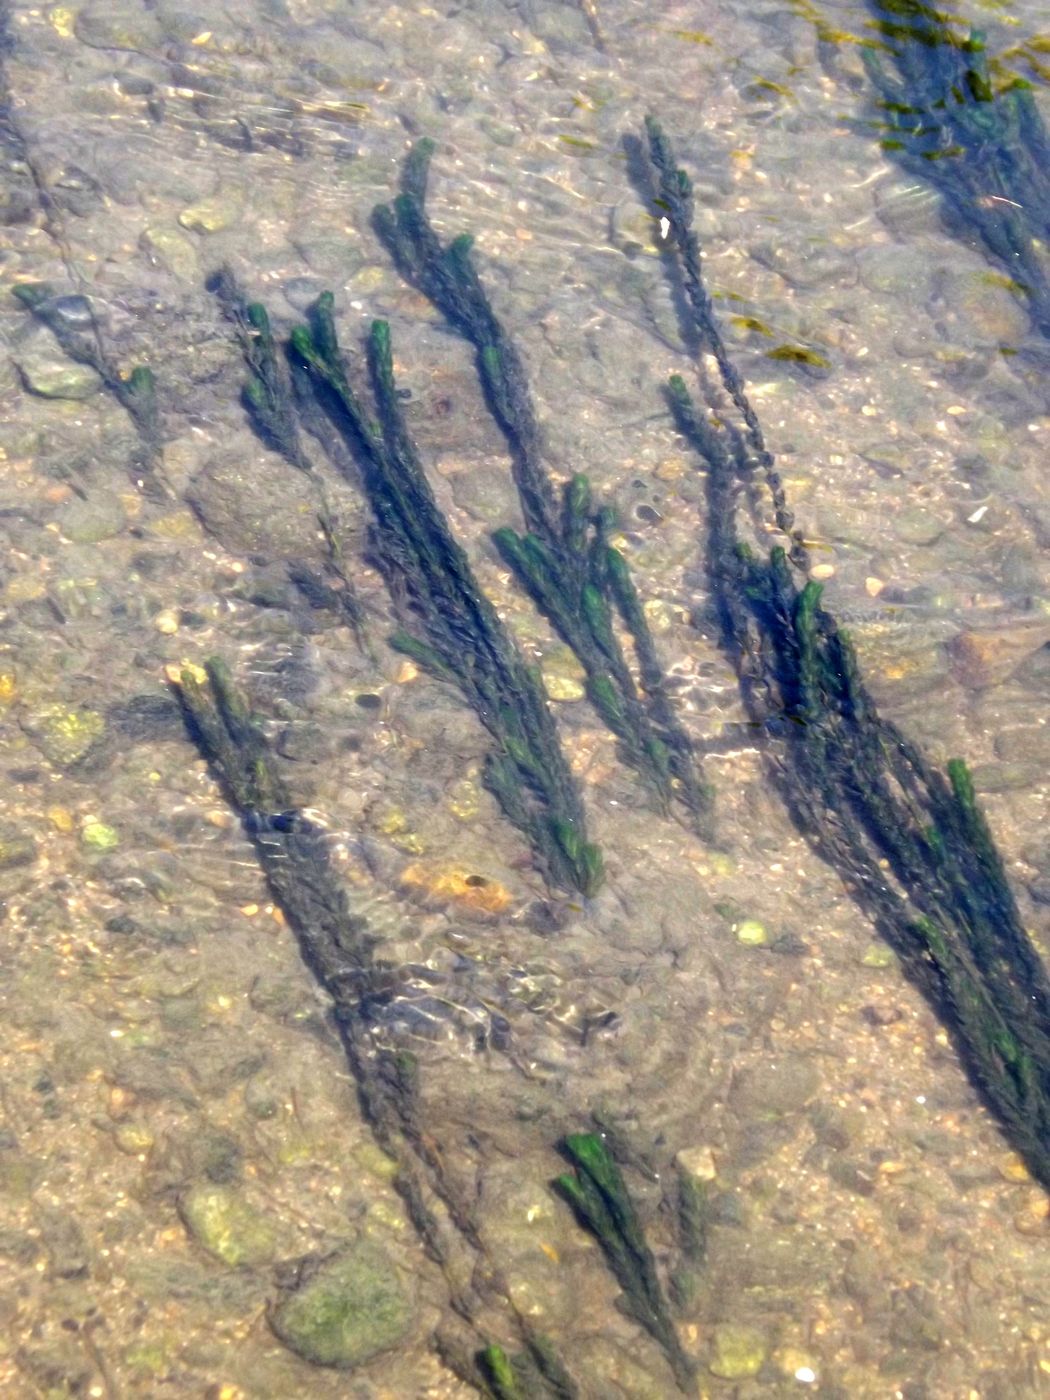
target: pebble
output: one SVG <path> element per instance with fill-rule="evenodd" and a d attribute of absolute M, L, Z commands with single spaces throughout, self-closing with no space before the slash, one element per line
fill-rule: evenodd
<path fill-rule="evenodd" d="M 999 762 L 974 765 L 972 775 L 975 787 L 978 793 L 985 794 L 1021 791 L 1038 786 L 1044 779 L 1046 769 L 1027 762 Z"/>
<path fill-rule="evenodd" d="M 102 377 L 90 366 L 77 363 L 59 355 L 51 350 L 42 347 L 38 349 L 27 349 L 13 357 L 26 386 L 32 393 L 51 399 L 85 400 L 102 389 Z"/>
<path fill-rule="evenodd" d="M 413 1324 L 413 1310 L 389 1258 L 376 1244 L 362 1241 L 318 1262 L 311 1259 L 301 1266 L 298 1284 L 281 1298 L 270 1314 L 270 1324 L 277 1337 L 294 1352 L 313 1364 L 349 1370 L 400 1344 Z"/>
<path fill-rule="evenodd" d="M 767 1357 L 767 1344 L 765 1336 L 759 1329 L 742 1324 L 722 1323 L 714 1328 L 712 1336 L 712 1354 L 708 1364 L 709 1370 L 718 1377 L 730 1380 L 744 1379 L 758 1374 Z"/>
<path fill-rule="evenodd" d="M 837 247 L 833 243 L 814 240 L 804 243 L 795 239 L 781 244 L 766 242 L 753 248 L 751 254 L 756 261 L 778 274 L 794 288 L 825 288 L 832 285 L 851 286 L 857 282 L 857 270 L 853 256 L 847 249 Z"/>
<path fill-rule="evenodd" d="M 212 234 L 226 230 L 238 222 L 244 209 L 239 193 L 227 190 L 208 197 L 182 210 L 177 217 L 182 228 L 201 234 Z"/>
<path fill-rule="evenodd" d="M 108 851 L 114 849 L 119 843 L 119 834 L 113 826 L 96 820 L 87 820 L 81 828 L 81 842 L 90 849 L 101 851 Z"/>
<path fill-rule="evenodd" d="M 510 891 L 500 883 L 475 873 L 416 862 L 401 872 L 399 883 L 402 889 L 425 907 L 442 909 L 451 908 L 461 917 L 472 916 L 484 920 L 504 913 L 513 900 Z"/>
<path fill-rule="evenodd" d="M 50 763 L 59 768 L 68 768 L 84 757 L 105 731 L 105 722 L 102 715 L 86 707 L 70 708 L 60 705 L 48 705 L 29 714 L 23 723 Z"/>
<path fill-rule="evenodd" d="M 768 934 L 764 925 L 756 919 L 745 919 L 736 927 L 736 938 L 739 943 L 746 946 L 760 946 L 768 943 Z"/>
<path fill-rule="evenodd" d="M 1022 303 L 998 279 L 998 274 L 984 270 L 945 271 L 940 289 L 940 299 L 947 310 L 946 319 L 955 338 L 963 344 L 984 343 L 1015 345 L 1024 340 L 1028 330 L 1028 315 Z"/>
<path fill-rule="evenodd" d="M 549 698 L 554 701 L 577 701 L 585 697 L 585 673 L 574 653 L 567 646 L 557 645 L 546 651 L 541 662 L 542 679 Z"/>
<path fill-rule="evenodd" d="M 1031 1176 L 1022 1158 L 1017 1153 L 1011 1152 L 999 1157 L 996 1164 L 999 1175 L 1006 1181 L 1014 1183 L 1025 1183 L 1031 1181 Z"/>
<path fill-rule="evenodd" d="M 709 1182 L 716 1179 L 717 1170 L 711 1147 L 706 1144 L 680 1150 L 675 1157 L 675 1163 L 684 1173 L 699 1182 Z"/>
<path fill-rule="evenodd" d="M 333 234 L 303 235 L 294 240 L 294 246 L 309 268 L 314 273 L 327 285 L 331 279 L 336 278 L 343 284 L 363 268 L 364 256 L 359 239 Z M 355 284 L 354 291 L 355 295 L 361 294 L 362 289 Z"/>
<path fill-rule="evenodd" d="M 933 513 L 923 507 L 906 507 L 895 514 L 893 518 L 893 529 L 895 537 L 902 543 L 915 546 L 925 546 L 933 543 L 943 535 L 946 525 Z"/>
<path fill-rule="evenodd" d="M 586 693 L 584 685 L 580 681 L 570 677 L 554 675 L 543 672 L 543 682 L 548 698 L 555 702 L 571 702 L 583 699 Z"/>
<path fill-rule="evenodd" d="M 1026 1236 L 1041 1236 L 1047 1232 L 1050 1215 L 1050 1200 L 1043 1191 L 1037 1189 L 1028 1195 L 1024 1208 L 1013 1217 L 1013 1227 L 1019 1233 Z"/>
<path fill-rule="evenodd" d="M 997 733 L 994 740 L 994 747 L 997 757 L 1009 763 L 1027 763 L 1043 773 L 1050 770 L 1050 723 L 1028 725 L 1008 728 Z"/>
<path fill-rule="evenodd" d="M 284 558 L 323 560 L 325 547 L 318 536 L 317 521 L 318 500 L 312 484 L 304 474 L 290 470 L 284 462 L 268 456 L 245 457 L 231 452 L 209 462 L 192 480 L 186 495 L 210 532 L 230 551 Z"/>
<path fill-rule="evenodd" d="M 146 9 L 131 9 L 120 0 L 95 0 L 77 13 L 74 23 L 74 34 L 81 43 L 93 48 L 148 52 L 156 50 L 161 42 L 163 32 Z"/>
<path fill-rule="evenodd" d="M 153 617 L 153 626 L 161 633 L 167 635 L 175 635 L 179 630 L 179 619 L 177 611 L 173 609 L 164 609 Z"/>
<path fill-rule="evenodd" d="M 773 1360 L 781 1374 L 788 1378 L 793 1379 L 803 1384 L 815 1384 L 819 1379 L 819 1370 L 816 1359 L 812 1354 L 800 1348 L 791 1346 L 778 1347 L 773 1356 Z"/>
<path fill-rule="evenodd" d="M 118 1150 L 125 1155 L 136 1156 L 149 1151 L 155 1140 L 153 1132 L 142 1124 L 126 1123 L 118 1126 L 114 1132 L 114 1142 Z"/>
<path fill-rule="evenodd" d="M 156 264 L 182 280 L 196 282 L 199 278 L 199 261 L 197 251 L 190 239 L 177 228 L 161 226 L 148 226 L 139 237 L 139 248 Z"/>
<path fill-rule="evenodd" d="M 947 645 L 952 673 L 959 683 L 971 689 L 980 689 L 1000 684 L 1009 678 L 1026 660 L 1050 641 L 1050 623 L 1045 618 L 1008 627 L 987 631 L 966 630 L 957 634 Z"/>
<path fill-rule="evenodd" d="M 32 864 L 38 855 L 36 843 L 30 835 L 22 831 L 14 823 L 1 823 L 0 828 L 0 871 L 10 870 Z"/>
<path fill-rule="evenodd" d="M 457 472 L 452 478 L 452 492 L 455 503 L 475 520 L 490 526 L 505 524 L 516 519 L 518 514 L 517 495 L 509 468 L 483 465 L 466 471 Z"/>
<path fill-rule="evenodd" d="M 58 513 L 57 522 L 63 536 L 74 543 L 93 544 L 112 538 L 120 534 L 126 523 L 126 512 L 120 497 L 114 492 L 99 490 L 84 496 L 73 496 Z"/>
<path fill-rule="evenodd" d="M 306 313 L 314 304 L 326 288 L 321 280 L 303 276 L 288 279 L 282 286 L 283 295 L 292 309 L 300 313 Z"/>
<path fill-rule="evenodd" d="M 916 258 L 913 250 L 904 251 L 899 245 L 874 245 L 862 251 L 858 256 L 860 281 L 870 291 L 881 294 L 907 295 L 910 302 L 925 300 L 929 289 L 929 273 Z"/>
<path fill-rule="evenodd" d="M 52 298 L 47 304 L 46 309 L 49 316 L 61 320 L 69 329 L 84 330 L 92 328 L 96 323 L 96 317 L 90 302 L 87 297 L 80 295 L 66 295 Z"/>
<path fill-rule="evenodd" d="M 54 829 L 64 834 L 72 834 L 75 825 L 73 814 L 68 807 L 56 805 L 47 808 L 45 814 L 48 820 Z"/>
<path fill-rule="evenodd" d="M 914 234 L 922 232 L 941 232 L 941 196 L 928 185 L 906 177 L 896 177 L 877 185 L 874 196 L 879 219 L 886 228 L 907 240 Z"/>
<path fill-rule="evenodd" d="M 275 1247 L 275 1236 L 271 1224 L 233 1189 L 218 1185 L 200 1185 L 190 1188 L 178 1202 L 179 1213 L 188 1232 L 206 1251 L 232 1267 L 261 1263 L 271 1258 Z"/>
<path fill-rule="evenodd" d="M 734 1113 L 744 1121 L 775 1119 L 803 1109 L 817 1094 L 821 1086 L 820 1073 L 811 1059 L 788 1054 L 768 1063 L 753 1066 L 734 1075 L 730 1096 Z"/>

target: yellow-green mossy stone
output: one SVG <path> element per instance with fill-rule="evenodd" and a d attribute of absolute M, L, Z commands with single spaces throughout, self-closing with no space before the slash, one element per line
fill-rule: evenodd
<path fill-rule="evenodd" d="M 318 1262 L 312 1261 L 303 1266 L 297 1286 L 283 1296 L 271 1311 L 270 1324 L 277 1337 L 294 1352 L 315 1364 L 344 1369 L 356 1367 L 402 1342 L 412 1323 L 412 1309 L 390 1260 L 379 1247 L 364 1240 Z"/>
<path fill-rule="evenodd" d="M 261 1263 L 271 1258 L 275 1248 L 274 1232 L 270 1223 L 234 1191 L 222 1186 L 198 1185 L 188 1190 L 179 1203 L 179 1212 L 190 1235 L 209 1253 L 232 1267 Z"/>
<path fill-rule="evenodd" d="M 721 1378 L 734 1380 L 747 1378 L 757 1374 L 764 1363 L 767 1353 L 766 1339 L 761 1331 L 751 1326 L 734 1324 L 722 1324 L 713 1329 L 713 1353 L 708 1364 L 710 1372 Z"/>

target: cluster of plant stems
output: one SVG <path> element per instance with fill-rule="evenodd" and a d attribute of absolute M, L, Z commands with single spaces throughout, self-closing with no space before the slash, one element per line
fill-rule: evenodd
<path fill-rule="evenodd" d="M 708 496 L 706 564 L 723 645 L 735 663 L 751 722 L 766 736 L 770 771 L 801 831 L 840 873 L 949 1031 L 974 1082 L 1036 1178 L 1050 1188 L 1050 979 L 1024 928 L 965 763 L 952 759 L 942 771 L 875 709 L 847 636 L 824 605 L 762 429 L 718 328 L 693 225 L 692 187 L 655 119 L 646 123 L 649 197 L 661 221 L 700 360 L 701 407 L 680 375 L 666 389 L 676 422 L 705 464 Z M 362 641 L 364 618 L 338 528 L 305 437 L 362 489 L 372 514 L 369 545 L 402 617 L 390 644 L 462 694 L 490 736 L 485 782 L 553 885 L 593 892 L 603 872 L 536 668 L 526 662 L 478 582 L 437 502 L 406 424 L 394 375 L 389 326 L 376 320 L 368 336 L 363 370 L 350 364 L 340 347 L 329 293 L 282 345 L 265 311 L 224 271 L 212 283 L 236 334 L 248 372 L 243 398 L 257 430 L 290 464 L 318 479 L 330 568 L 347 622 Z M 574 1396 L 578 1388 L 551 1346 L 520 1313 L 480 1231 L 474 1210 L 435 1149 L 421 1114 L 415 1057 L 377 1042 L 370 1013 L 383 995 L 385 967 L 330 864 L 324 834 L 293 805 L 266 740 L 226 667 L 216 660 L 173 678 L 189 726 L 250 835 L 273 893 L 298 936 L 304 959 L 329 994 L 365 1114 L 379 1142 L 398 1162 L 397 1184 L 421 1241 L 448 1278 L 453 1305 L 480 1343 L 464 1367 L 478 1388 L 500 1400 Z M 612 543 L 614 516 L 594 502 L 585 474 L 556 487 L 547 466 L 522 360 L 491 307 L 464 237 L 443 246 L 424 209 L 431 144 L 423 142 L 407 160 L 400 196 L 375 211 L 375 226 L 402 270 L 474 347 L 484 395 L 507 440 L 526 530 L 497 530 L 494 543 L 525 591 L 582 662 L 590 700 L 664 812 L 678 806 L 705 831 L 711 802 L 666 683 L 626 561 Z M 657 1341 L 681 1389 L 695 1385 L 693 1363 L 680 1346 L 666 1290 L 612 1149 L 602 1134 L 586 1131 L 561 1142 L 573 1168 L 554 1184 L 601 1246 L 629 1314 Z M 22 285 L 15 292 L 74 358 L 93 367 L 136 424 L 144 471 L 160 466 L 161 437 L 153 376 L 144 368 L 122 377 L 106 354 L 93 321 L 73 327 L 47 287 Z M 706 1220 L 702 1186 L 679 1178 L 679 1269 L 671 1278 L 670 1295 L 681 1303 L 702 1266 Z M 782 543 L 763 556 L 740 538 L 740 502 L 764 488 Z M 467 1250 L 484 1302 L 498 1302 L 519 1351 L 490 1339 L 474 1292 L 457 1285 L 452 1250 Z M 966 80 L 973 103 L 936 109 L 972 133 L 984 119 L 979 50 L 954 47 L 975 65 Z M 903 72 L 912 86 L 947 62 L 932 43 L 929 70 Z M 1036 307 L 1041 293 L 1033 273 L 1027 288 Z"/>

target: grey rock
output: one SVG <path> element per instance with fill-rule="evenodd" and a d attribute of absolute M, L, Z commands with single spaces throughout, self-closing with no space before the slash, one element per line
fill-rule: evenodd
<path fill-rule="evenodd" d="M 193 1187 L 180 1198 L 178 1205 L 179 1213 L 188 1232 L 207 1252 L 232 1267 L 262 1263 L 272 1257 L 276 1246 L 275 1232 L 267 1218 L 248 1204 L 236 1190 L 223 1185 L 201 1184 Z"/>
<path fill-rule="evenodd" d="M 58 296 L 51 299 L 46 305 L 46 310 L 49 317 L 56 317 L 71 330 L 80 330 L 89 329 L 96 324 L 97 316 L 88 297 L 76 294 Z"/>
<path fill-rule="evenodd" d="M 482 465 L 467 471 L 456 473 L 452 480 L 452 494 L 456 504 L 477 521 L 492 526 L 515 520 L 518 514 L 517 493 L 508 467 Z"/>
<path fill-rule="evenodd" d="M 207 528 L 228 550 L 273 557 L 320 560 L 325 554 L 317 523 L 318 499 L 308 479 L 276 458 L 260 457 L 250 463 L 234 455 L 214 459 L 192 479 L 186 497 Z"/>
<path fill-rule="evenodd" d="M 37 844 L 31 835 L 23 831 L 14 822 L 2 822 L 0 826 L 0 872 L 18 869 L 34 863 L 37 857 Z"/>
<path fill-rule="evenodd" d="M 751 256 L 764 266 L 777 273 L 792 286 L 802 288 L 855 285 L 857 278 L 857 268 L 852 253 L 829 242 L 812 241 L 807 244 L 795 239 L 781 243 L 765 242 L 751 249 Z"/>
<path fill-rule="evenodd" d="M 879 219 L 888 229 L 904 238 L 922 232 L 941 232 L 941 200 L 939 195 L 927 185 L 911 178 L 898 176 L 876 186 L 874 197 Z"/>
<path fill-rule="evenodd" d="M 199 270 L 198 255 L 192 241 L 177 228 L 160 225 L 147 227 L 139 237 L 139 247 L 156 264 L 176 276 L 187 281 L 196 280 Z"/>
<path fill-rule="evenodd" d="M 162 31 L 154 19 L 144 7 L 131 7 L 119 0 L 95 0 L 77 14 L 74 24 L 75 35 L 80 42 L 92 48 L 138 51 L 149 51 L 157 48 L 162 38 Z"/>
<path fill-rule="evenodd" d="M 858 259 L 860 280 L 869 291 L 882 294 L 907 295 L 909 301 L 924 300 L 928 293 L 930 278 L 928 270 L 916 262 L 913 249 L 895 244 L 869 247 L 861 252 Z"/>
<path fill-rule="evenodd" d="M 307 312 L 326 288 L 324 282 L 318 279 L 305 276 L 289 278 L 283 285 L 282 290 L 284 297 L 293 310 L 302 313 Z"/>
<path fill-rule="evenodd" d="M 76 543 L 97 543 L 114 537 L 120 534 L 126 522 L 125 510 L 119 496 L 112 492 L 102 490 L 93 492 L 86 496 L 73 498 L 58 512 L 58 523 L 62 533 L 66 538 Z"/>
<path fill-rule="evenodd" d="M 1050 765 L 1050 724 L 1034 724 L 1005 729 L 995 736 L 994 745 L 997 756 L 1008 763 L 1031 764 L 1035 770 L 1041 769 L 1044 773 Z"/>
<path fill-rule="evenodd" d="M 767 1064 L 754 1066 L 734 1076 L 730 1097 L 734 1111 L 743 1120 L 778 1118 L 802 1110 L 817 1094 L 821 1084 L 819 1071 L 812 1060 L 800 1056 L 783 1055 Z"/>

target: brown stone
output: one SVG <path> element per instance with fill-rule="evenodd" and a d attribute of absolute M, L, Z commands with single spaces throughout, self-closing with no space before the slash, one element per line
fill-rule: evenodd
<path fill-rule="evenodd" d="M 1041 618 L 1036 621 L 1023 623 L 1000 629 L 979 631 L 969 630 L 958 633 L 947 645 L 953 675 L 964 687 L 981 689 L 997 685 L 1008 679 L 1021 664 L 1050 641 L 1050 620 Z"/>

